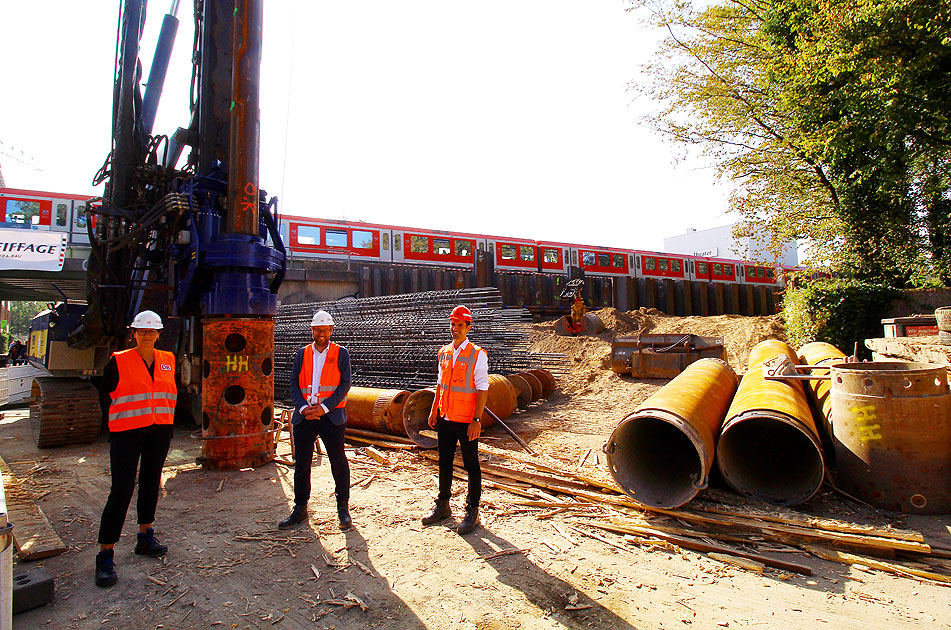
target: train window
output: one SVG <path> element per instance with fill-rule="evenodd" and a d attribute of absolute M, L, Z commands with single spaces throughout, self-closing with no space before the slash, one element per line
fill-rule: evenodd
<path fill-rule="evenodd" d="M 615 268 L 619 268 L 623 269 L 625 266 L 625 256 L 621 254 L 613 254 L 613 265 Z"/>
<path fill-rule="evenodd" d="M 595 253 L 591 252 L 583 252 L 581 260 L 583 266 L 594 266 L 596 263 L 596 257 Z"/>
<path fill-rule="evenodd" d="M 325 230 L 325 244 L 329 247 L 347 247 L 347 232 L 344 230 Z"/>
<path fill-rule="evenodd" d="M 499 249 L 499 253 L 502 260 L 516 260 L 517 256 L 516 246 L 511 244 L 500 244 Z"/>
<path fill-rule="evenodd" d="M 478 249 L 480 250 L 484 250 L 485 248 L 485 243 L 481 241 L 478 244 Z"/>
<path fill-rule="evenodd" d="M 543 261 L 546 263 L 552 263 L 557 264 L 559 261 L 559 250 L 551 248 L 543 248 Z"/>
<path fill-rule="evenodd" d="M 402 244 L 401 235 L 399 234 L 394 234 L 393 240 L 394 248 L 395 251 L 400 251 L 401 249 Z"/>
<path fill-rule="evenodd" d="M 774 272 L 772 268 L 767 268 L 765 272 L 766 274 L 766 278 L 769 279 L 773 279 L 774 275 Z"/>
<path fill-rule="evenodd" d="M 521 245 L 519 248 L 519 253 L 521 261 L 535 261 L 535 248 L 532 246 Z"/>
<path fill-rule="evenodd" d="M 435 254 L 440 255 L 449 255 L 451 251 L 450 244 L 450 239 L 437 238 L 433 238 L 433 250 Z"/>
<path fill-rule="evenodd" d="M 669 263 L 668 259 L 664 258 L 658 258 L 658 271 L 668 271 L 669 267 Z"/>
<path fill-rule="evenodd" d="M 490 242 L 489 244 L 488 242 L 488 249 L 491 253 L 492 252 L 494 251 L 494 243 Z"/>
<path fill-rule="evenodd" d="M 755 278 L 755 268 L 752 266 L 747 265 L 746 267 L 745 265 L 745 276 L 748 278 Z"/>
<path fill-rule="evenodd" d="M 723 264 L 723 273 L 724 275 L 732 277 L 734 274 L 734 268 L 732 264 Z"/>
<path fill-rule="evenodd" d="M 683 262 L 678 259 L 671 259 L 670 263 L 671 265 L 671 271 L 676 272 L 681 272 L 682 268 L 681 263 Z"/>
<path fill-rule="evenodd" d="M 454 242 L 454 255 L 462 257 L 470 257 L 472 254 L 472 242 L 468 240 L 460 240 L 456 239 Z"/>
<path fill-rule="evenodd" d="M 67 204 L 57 204 L 56 219 L 56 225 L 64 227 L 67 225 Z"/>
<path fill-rule="evenodd" d="M 763 267 L 757 267 L 757 271 L 756 276 L 761 279 L 765 279 L 765 271 Z"/>
<path fill-rule="evenodd" d="M 577 266 L 578 262 L 577 251 L 572 251 L 571 254 L 571 260 L 573 265 Z"/>
<path fill-rule="evenodd" d="M 606 267 L 610 266 L 610 255 L 605 253 L 599 253 L 597 256 L 597 261 L 598 266 L 602 267 Z"/>
<path fill-rule="evenodd" d="M 696 263 L 697 273 L 700 274 L 706 275 L 708 273 L 707 268 L 707 263 L 705 262 L 698 262 Z"/>
<path fill-rule="evenodd" d="M 410 251 L 416 253 L 429 253 L 429 241 L 428 237 L 415 235 L 411 235 L 410 238 Z"/>
<path fill-rule="evenodd" d="M 81 228 L 85 228 L 87 223 L 86 212 L 86 205 L 81 205 L 77 207 L 77 212 L 75 222 L 76 227 Z"/>
<path fill-rule="evenodd" d="M 652 271 L 656 269 L 656 260 L 654 257 L 650 257 L 644 256 L 644 268 L 649 271 Z"/>
<path fill-rule="evenodd" d="M 10 223 L 27 224 L 39 224 L 40 205 L 39 202 L 34 202 L 18 200 L 8 200 L 6 208 L 6 221 Z"/>
<path fill-rule="evenodd" d="M 631 255 L 629 257 L 631 267 L 634 267 L 634 257 L 635 256 Z"/>
<path fill-rule="evenodd" d="M 312 226 L 299 225 L 297 232 L 297 242 L 301 245 L 318 245 L 320 242 L 320 228 Z"/>
<path fill-rule="evenodd" d="M 387 232 L 383 232 L 382 245 L 383 250 L 389 250 L 390 239 L 389 238 L 389 233 Z"/>
<path fill-rule="evenodd" d="M 714 276 L 718 276 L 722 275 L 722 265 L 718 263 L 714 263 L 712 267 Z"/>
<path fill-rule="evenodd" d="M 368 249 L 372 248 L 373 240 L 373 233 L 369 231 L 357 230 L 352 231 L 352 240 L 354 248 L 364 249 Z"/>

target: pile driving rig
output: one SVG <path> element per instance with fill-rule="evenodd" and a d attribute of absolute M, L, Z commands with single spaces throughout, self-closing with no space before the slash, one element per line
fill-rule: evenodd
<path fill-rule="evenodd" d="M 276 201 L 259 188 L 259 98 L 263 0 L 195 0 L 195 33 L 190 124 L 169 136 L 151 134 L 177 26 L 177 0 L 165 18 L 143 98 L 139 44 L 145 21 L 146 0 L 125 0 L 122 9 L 112 116 L 113 124 L 112 151 L 92 183 L 106 183 L 101 203 L 93 205 L 88 225 L 91 247 L 87 272 L 87 305 L 60 303 L 35 318 L 31 332 L 31 360 L 51 373 L 35 381 L 31 411 L 40 447 L 94 440 L 101 426 L 97 395 L 88 378 L 98 376 L 112 352 L 129 346 L 128 325 L 136 313 L 147 308 L 160 314 L 166 324 L 157 347 L 176 352 L 179 393 L 176 417 L 200 424 L 203 443 L 201 463 L 210 469 L 238 469 L 273 460 L 279 427 L 273 412 L 273 335 L 276 295 L 285 272 L 285 251 L 277 226 Z M 187 146 L 190 150 L 183 166 L 178 165 Z"/>

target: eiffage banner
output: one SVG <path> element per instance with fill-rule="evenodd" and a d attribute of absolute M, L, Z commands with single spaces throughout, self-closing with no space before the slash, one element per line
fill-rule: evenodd
<path fill-rule="evenodd" d="M 66 233 L 40 231 L 21 229 L 0 229 L 0 270 L 17 270 L 62 271 L 66 252 L 67 238 Z"/>

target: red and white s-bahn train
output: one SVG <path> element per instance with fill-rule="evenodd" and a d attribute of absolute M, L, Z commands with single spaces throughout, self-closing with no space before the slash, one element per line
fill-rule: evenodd
<path fill-rule="evenodd" d="M 567 274 L 569 266 L 581 267 L 587 275 L 684 280 L 775 286 L 783 284 L 787 269 L 780 266 L 737 260 L 619 248 L 614 248 L 368 223 L 343 220 L 326 220 L 282 214 L 280 218 L 280 231 L 291 258 L 360 261 L 465 269 L 474 269 L 476 250 L 486 250 L 493 259 L 497 271 Z M 75 195 L 6 188 L 0 188 L 0 227 L 69 232 L 70 245 L 88 245 L 87 209 L 96 199 L 87 195 Z"/>

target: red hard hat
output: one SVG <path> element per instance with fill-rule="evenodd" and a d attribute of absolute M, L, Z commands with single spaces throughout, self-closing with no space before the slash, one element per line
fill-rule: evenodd
<path fill-rule="evenodd" d="M 466 307 L 461 305 L 454 308 L 450 315 L 450 320 L 457 320 L 469 322 L 471 323 L 473 321 L 472 312 Z"/>

